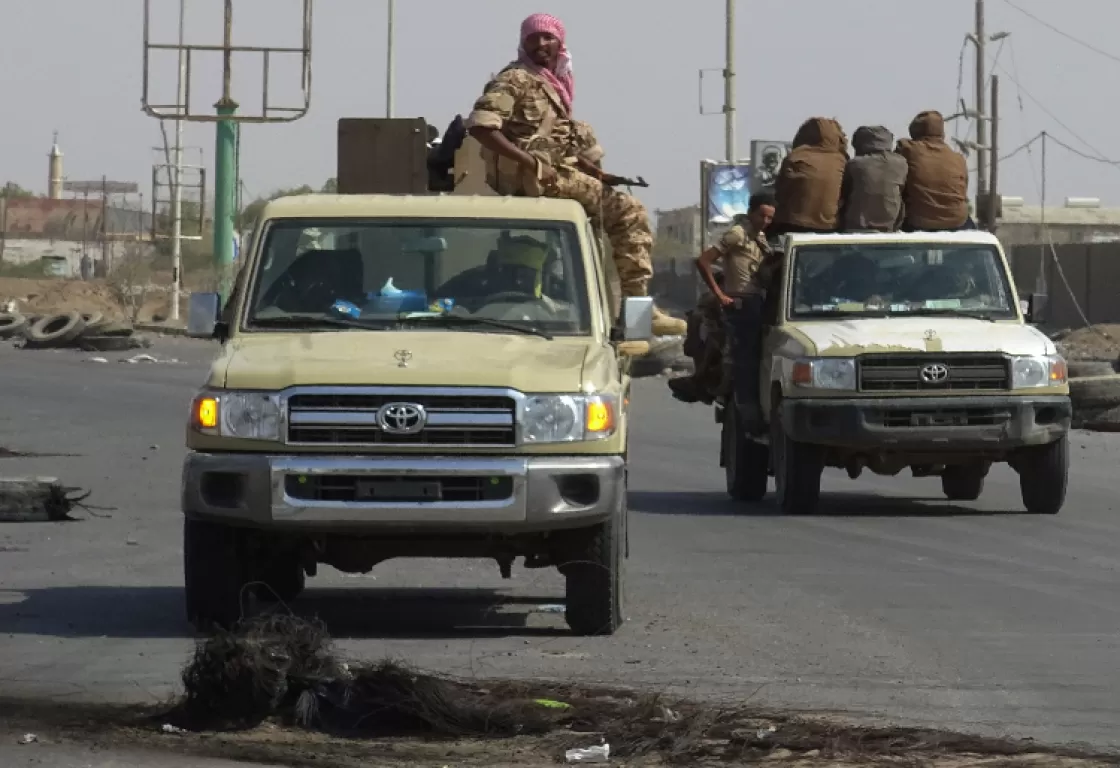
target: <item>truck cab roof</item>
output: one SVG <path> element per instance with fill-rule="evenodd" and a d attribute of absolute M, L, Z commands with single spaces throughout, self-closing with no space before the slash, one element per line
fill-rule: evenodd
<path fill-rule="evenodd" d="M 282 218 L 312 218 L 421 217 L 444 218 L 486 218 L 528 220 L 568 221 L 582 224 L 587 221 L 586 213 L 580 204 L 570 200 L 480 195 L 462 195 L 309 194 L 278 198 L 268 203 L 261 214 L 263 219 Z"/>
<path fill-rule="evenodd" d="M 792 233 L 786 236 L 790 247 L 799 245 L 814 244 L 824 245 L 829 244 L 857 244 L 863 242 L 871 244 L 892 243 L 904 244 L 911 243 L 943 243 L 947 245 L 999 245 L 999 239 L 990 232 L 979 230 L 965 230 L 961 231 L 917 232 L 863 233 Z"/>

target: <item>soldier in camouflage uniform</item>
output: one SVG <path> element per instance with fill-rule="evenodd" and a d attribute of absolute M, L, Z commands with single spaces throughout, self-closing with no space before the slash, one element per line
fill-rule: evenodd
<path fill-rule="evenodd" d="M 487 170 L 487 183 L 499 194 L 570 199 L 579 202 L 608 238 L 619 277 L 623 297 L 646 296 L 653 271 L 651 257 L 653 238 L 647 211 L 639 200 L 612 188 L 623 180 L 600 169 L 603 152 L 588 124 L 572 120 L 571 111 L 574 88 L 562 22 L 545 14 L 534 14 L 522 23 L 519 56 L 488 83 L 483 94 L 476 102 L 466 124 L 471 135 L 479 141 Z M 654 310 L 655 335 L 683 335 L 685 322 Z"/>

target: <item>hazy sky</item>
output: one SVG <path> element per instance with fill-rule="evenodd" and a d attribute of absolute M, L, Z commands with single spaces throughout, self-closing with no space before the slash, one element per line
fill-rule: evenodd
<path fill-rule="evenodd" d="M 613 173 L 645 176 L 653 186 L 640 194 L 652 209 L 694 204 L 698 197 L 698 160 L 723 155 L 723 117 L 698 115 L 698 69 L 724 66 L 724 1 L 715 0 L 397 0 L 397 116 L 423 116 L 442 127 L 458 112 L 466 113 L 488 77 L 514 56 L 520 19 L 534 10 L 555 13 L 567 24 L 577 80 L 576 113 L 596 126 Z M 738 0 L 739 153 L 746 157 L 750 138 L 789 139 L 802 120 L 813 115 L 836 116 L 851 134 L 860 123 L 885 124 L 899 135 L 916 112 L 928 108 L 955 113 L 961 43 L 973 24 L 973 0 Z M 0 177 L 43 192 L 52 132 L 58 129 L 69 179 L 110 177 L 149 186 L 160 124 L 141 111 L 142 0 L 4 0 L 0 9 L 0 50 L 4 111 Z M 1120 1 L 1109 0 L 1014 0 L 1016 5 L 1104 52 L 1094 52 L 1016 11 L 1007 0 L 987 0 L 989 32 L 1011 31 L 1005 46 L 990 45 L 992 57 L 999 49 L 1005 153 L 1042 131 L 1086 153 L 1120 157 L 1120 109 L 1113 86 L 1120 77 Z M 335 124 L 340 116 L 384 116 L 386 4 L 383 0 L 315 0 L 312 108 L 303 120 L 289 125 L 245 126 L 241 175 L 250 196 L 306 182 L 316 186 L 335 173 Z M 1083 159 L 1051 142 L 1049 153 L 1047 199 L 1060 202 L 1068 195 L 1095 196 L 1120 206 L 1120 166 Z M 299 38 L 299 0 L 235 0 L 235 38 L 238 43 L 290 45 Z M 1002 192 L 1037 201 L 1040 156 L 1038 144 L 1002 164 Z M 199 44 L 220 42 L 222 0 L 188 0 L 188 40 Z M 197 62 L 191 101 L 204 109 L 218 99 L 221 86 L 216 58 Z M 235 62 L 235 97 L 249 109 L 260 109 L 259 60 Z M 178 0 L 151 0 L 156 42 L 174 41 Z M 274 68 L 272 101 L 291 103 L 298 94 L 298 69 L 290 64 Z M 173 101 L 176 63 L 164 53 L 152 71 L 153 97 Z M 185 139 L 213 162 L 213 124 L 188 124 Z M 718 110 L 723 88 L 715 72 L 706 83 L 705 109 Z M 964 96 L 973 98 L 972 46 L 965 57 Z"/>

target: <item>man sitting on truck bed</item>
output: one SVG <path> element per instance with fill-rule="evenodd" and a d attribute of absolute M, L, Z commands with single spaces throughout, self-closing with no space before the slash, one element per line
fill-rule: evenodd
<path fill-rule="evenodd" d="M 746 222 L 736 224 L 727 230 L 716 245 L 703 252 L 696 260 L 697 268 L 709 289 L 717 298 L 724 309 L 728 344 L 724 358 L 723 395 L 734 393 L 736 405 L 748 430 L 757 431 L 762 425 L 759 392 L 760 361 L 766 292 L 779 259 L 775 257 L 764 234 L 775 214 L 774 199 L 763 192 L 750 196 Z M 711 267 L 717 259 L 724 262 L 724 283 L 722 288 L 716 283 Z"/>
<path fill-rule="evenodd" d="M 938 111 L 922 111 L 914 118 L 909 127 L 910 139 L 899 140 L 897 151 L 908 162 L 908 173 L 903 195 L 906 212 L 904 231 L 941 231 L 971 228 L 967 200 L 968 172 L 966 159 L 945 142 L 944 118 Z"/>
<path fill-rule="evenodd" d="M 833 119 L 814 117 L 804 122 L 797 131 L 789 154 L 782 162 L 775 184 L 776 210 L 772 234 L 782 234 L 796 232 L 831 232 L 837 230 L 837 220 L 844 170 L 848 161 L 847 140 L 839 123 Z"/>
<path fill-rule="evenodd" d="M 570 199 L 580 203 L 594 222 L 601 225 L 609 241 L 620 280 L 622 297 L 647 296 L 652 270 L 651 252 L 653 239 L 648 213 L 639 200 L 610 187 L 622 179 L 602 171 L 588 154 L 598 143 L 589 146 L 583 126 L 573 126 L 572 111 L 574 85 L 562 22 L 547 14 L 532 14 L 522 24 L 518 59 L 505 67 L 486 87 L 467 120 L 468 132 L 481 143 L 487 168 L 487 182 L 498 194 L 536 196 Z M 655 335 L 684 335 L 685 322 L 655 310 L 653 327 Z"/>
<path fill-rule="evenodd" d="M 893 151 L 894 135 L 884 126 L 861 126 L 853 133 L 852 144 L 856 156 L 847 162 L 843 174 L 839 218 L 840 228 L 846 232 L 896 232 L 904 221 L 903 191 L 906 183 L 908 168 L 907 160 Z"/>

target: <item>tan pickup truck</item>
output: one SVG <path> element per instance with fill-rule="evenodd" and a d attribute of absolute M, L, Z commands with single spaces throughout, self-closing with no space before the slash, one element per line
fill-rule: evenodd
<path fill-rule="evenodd" d="M 993 463 L 1007 463 L 1018 473 L 1023 504 L 1030 514 L 1057 514 L 1063 505 L 1068 484 L 1071 408 L 1065 361 L 1047 336 L 1028 323 L 1035 309 L 1033 298 L 1019 299 L 1001 243 L 989 232 L 969 231 L 948 233 L 800 234 L 784 236 L 779 243 L 785 254 L 783 273 L 770 300 L 760 380 L 763 412 L 769 415 L 768 435 L 750 435 L 741 427 L 734 404 L 717 407 L 717 421 L 722 423 L 721 465 L 725 468 L 728 494 L 740 501 L 762 500 L 773 475 L 778 505 L 786 514 L 807 514 L 816 511 L 825 467 L 843 468 L 853 480 L 865 470 L 893 477 L 908 467 L 915 477 L 939 476 L 945 497 L 953 501 L 977 500 Z"/>
<path fill-rule="evenodd" d="M 244 257 L 236 289 L 220 320 L 203 323 L 224 344 L 191 408 L 182 486 L 187 617 L 198 626 L 230 625 L 242 614 L 243 592 L 291 601 L 322 562 L 344 572 L 367 572 L 381 562 L 398 557 L 493 558 L 507 578 L 517 557 L 529 568 L 556 567 L 566 578 L 566 619 L 574 633 L 611 634 L 622 624 L 623 566 L 627 551 L 627 457 L 630 379 L 626 351 L 651 337 L 652 301 L 627 298 L 615 323 L 605 267 L 595 234 L 581 206 L 569 201 L 454 195 L 356 195 L 285 197 L 266 206 Z"/>

